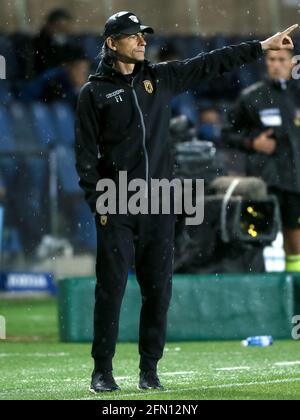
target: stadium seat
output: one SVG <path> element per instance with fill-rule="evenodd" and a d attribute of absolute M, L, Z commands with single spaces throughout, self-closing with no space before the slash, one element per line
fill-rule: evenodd
<path fill-rule="evenodd" d="M 74 125 L 74 113 L 70 106 L 63 102 L 55 102 L 51 107 L 53 111 L 55 127 L 57 131 L 59 144 L 66 146 L 74 146 L 74 138 L 75 134 Z"/>
<path fill-rule="evenodd" d="M 59 188 L 62 193 L 67 194 L 75 194 L 82 193 L 78 183 L 79 181 L 78 176 L 76 170 L 75 157 L 73 148 L 69 147 L 60 146 L 56 148 L 57 161 L 58 175 Z"/>
<path fill-rule="evenodd" d="M 42 149 L 48 149 L 54 147 L 58 140 L 58 136 L 54 122 L 53 114 L 50 109 L 46 104 L 39 102 L 34 102 L 30 107 L 31 114 L 36 135 L 39 146 Z"/>
<path fill-rule="evenodd" d="M 94 218 L 87 204 L 86 204 L 83 199 L 78 202 L 74 204 L 74 212 L 73 216 L 74 228 L 74 240 L 78 247 L 81 247 L 85 250 L 92 251 L 96 251 L 97 238 Z"/>
<path fill-rule="evenodd" d="M 13 133 L 18 151 L 29 152 L 38 150 L 38 146 L 36 138 L 33 127 L 33 122 L 30 116 L 29 109 L 24 105 L 19 102 L 13 102 L 9 108 L 12 121 Z"/>
<path fill-rule="evenodd" d="M 10 153 L 14 151 L 15 151 L 16 147 L 14 140 L 13 135 L 10 117 L 6 107 L 2 106 L 0 106 L 0 153 Z"/>
<path fill-rule="evenodd" d="M 37 156 L 35 157 L 33 156 L 23 159 L 23 164 L 24 164 L 23 168 L 24 174 L 23 178 L 24 188 L 27 188 L 27 192 L 28 191 L 34 192 L 34 196 L 41 196 L 45 197 L 48 193 L 48 187 L 47 183 L 48 179 L 48 158 L 41 156 L 42 157 Z"/>
<path fill-rule="evenodd" d="M 1 156 L 1 151 L 0 154 L 0 163 L 1 173 L 3 180 L 4 185 L 6 190 L 8 191 L 12 191 L 16 194 L 18 194 L 18 189 L 15 181 L 16 179 L 17 174 L 20 167 L 20 162 L 15 156 L 9 157 L 5 157 Z"/>
<path fill-rule="evenodd" d="M 20 236 L 17 229 L 13 227 L 11 228 L 6 228 L 3 234 L 2 243 L 2 250 L 4 254 L 6 253 L 11 255 L 19 253 L 22 249 L 21 240 L 20 241 Z"/>
<path fill-rule="evenodd" d="M 0 83 L 0 101 L 1 105 L 8 105 L 12 100 L 11 83 L 7 80 L 1 80 Z"/>
<path fill-rule="evenodd" d="M 21 226 L 24 234 L 24 229 L 30 229 L 30 235 L 34 238 L 40 238 L 32 240 L 37 244 L 45 232 L 48 232 L 49 224 L 49 213 L 50 205 L 48 181 L 49 183 L 48 170 L 48 160 L 45 158 L 36 157 L 28 157 L 21 162 L 22 173 L 18 180 L 18 196 L 14 199 L 18 208 L 23 208 L 22 213 L 25 220 L 32 220 L 32 225 L 26 223 Z"/>
<path fill-rule="evenodd" d="M 98 64 L 99 59 L 98 56 L 100 52 L 103 41 L 103 38 L 98 36 L 98 37 L 88 33 L 84 34 L 81 34 L 73 38 L 77 45 L 80 45 L 85 53 L 86 58 L 91 62 L 94 66 Z"/>

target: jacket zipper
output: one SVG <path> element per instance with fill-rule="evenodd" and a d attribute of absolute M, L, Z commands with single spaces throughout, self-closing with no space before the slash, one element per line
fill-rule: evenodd
<path fill-rule="evenodd" d="M 146 179 L 146 186 L 147 184 L 146 191 L 146 197 L 148 197 L 149 179 L 149 157 L 146 146 L 146 128 L 143 114 L 138 100 L 136 92 L 134 88 L 134 83 L 135 77 L 132 81 L 131 86 L 136 106 L 138 110 L 140 117 L 142 126 L 143 136 L 143 141 L 142 139 L 144 153 L 145 157 L 145 163 L 146 167 L 145 171 Z"/>

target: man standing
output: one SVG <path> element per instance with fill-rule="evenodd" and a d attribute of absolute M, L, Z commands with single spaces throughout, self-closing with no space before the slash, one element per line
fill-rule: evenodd
<path fill-rule="evenodd" d="M 35 62 L 34 64 L 36 76 L 37 76 L 52 68 L 55 68 L 63 65 L 65 57 L 68 51 L 69 46 L 68 36 L 69 38 L 71 27 L 72 17 L 68 10 L 61 8 L 52 10 L 47 16 L 45 25 L 41 29 L 41 30 L 34 40 L 35 57 Z"/>
<path fill-rule="evenodd" d="M 168 140 L 170 113 L 170 101 L 173 96 L 196 86 L 204 79 L 210 80 L 234 68 L 262 57 L 264 50 L 293 49 L 293 43 L 289 35 L 298 25 L 292 27 L 263 42 L 254 41 L 200 55 L 188 60 L 152 64 L 145 59 L 146 35 L 154 32 L 151 27 L 143 26 L 139 18 L 132 12 L 119 12 L 108 19 L 105 26 L 102 58 L 97 72 L 82 89 L 78 104 L 76 127 L 76 145 L 77 167 L 81 185 L 92 211 L 96 213 L 96 203 L 99 196 L 96 186 L 100 179 L 107 178 L 118 184 L 119 172 L 126 171 L 128 180 L 144 179 L 148 185 L 151 179 L 172 179 L 173 166 Z M 131 261 L 135 257 L 136 272 L 142 295 L 139 344 L 140 362 L 139 389 L 163 389 L 157 374 L 157 363 L 162 358 L 166 336 L 167 314 L 171 296 L 175 215 L 134 215 L 128 214 L 96 215 L 96 224 L 98 237 L 96 301 L 94 316 L 94 339 L 92 353 L 95 363 L 90 390 L 97 393 L 120 390 L 112 375 L 112 361 L 115 353 L 121 304 Z"/>
<path fill-rule="evenodd" d="M 247 151 L 247 171 L 249 175 L 263 178 L 268 185 L 270 194 L 277 196 L 280 205 L 284 238 L 284 246 L 286 254 L 286 272 L 300 272 L 300 136 L 300 91 L 299 80 L 292 80 L 292 71 L 294 66 L 292 50 L 282 50 L 280 51 L 268 51 L 266 55 L 267 78 L 262 81 L 251 86 L 243 91 L 239 100 L 230 115 L 231 129 L 224 131 L 224 141 L 231 147 L 237 147 Z"/>

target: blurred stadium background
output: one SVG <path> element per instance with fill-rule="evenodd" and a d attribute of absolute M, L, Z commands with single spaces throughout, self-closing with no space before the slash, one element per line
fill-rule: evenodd
<path fill-rule="evenodd" d="M 90 73 L 95 71 L 102 42 L 101 33 L 105 20 L 118 10 L 131 10 L 156 29 L 156 34 L 148 39 L 147 58 L 154 62 L 177 58 L 184 59 L 206 51 L 252 39 L 262 39 L 297 22 L 300 15 L 300 2 L 292 0 L 195 0 L 164 2 L 156 0 L 137 2 L 126 0 L 70 0 L 41 2 L 37 0 L 0 0 L 0 55 L 6 59 L 6 79 L 0 80 L 0 313 L 7 319 L 7 339 L 0 344 L 0 363 L 3 368 L 1 399 L 20 397 L 14 380 L 26 362 L 32 375 L 24 385 L 24 398 L 84 398 L 86 385 L 82 378 L 89 375 L 88 346 L 58 344 L 58 341 L 89 342 L 92 336 L 91 325 L 96 238 L 93 219 L 79 189 L 74 158 L 74 116 L 78 92 Z M 176 247 L 174 297 L 170 323 L 170 344 L 164 367 L 167 381 L 174 392 L 165 398 L 189 398 L 244 398 L 248 390 L 253 399 L 265 392 L 265 398 L 280 398 L 283 388 L 289 398 L 299 398 L 299 363 L 278 367 L 277 363 L 295 361 L 297 343 L 283 342 L 277 349 L 261 354 L 244 353 L 233 343 L 175 344 L 181 340 L 228 340 L 245 338 L 247 334 L 273 334 L 275 338 L 288 339 L 291 335 L 293 316 L 300 312 L 299 276 L 284 273 L 285 261 L 280 224 L 275 208 L 270 203 L 261 210 L 268 222 L 257 227 L 256 238 L 244 229 L 243 212 L 239 206 L 239 234 L 222 243 L 222 227 L 210 216 L 200 229 L 185 232 L 179 220 Z M 172 105 L 173 119 L 170 135 L 174 142 L 180 175 L 187 175 L 186 162 L 193 176 L 204 177 L 207 185 L 222 176 L 246 177 L 245 151 L 229 149 L 222 142 L 222 131 L 228 112 L 242 90 L 265 77 L 265 64 L 261 61 L 232 72 L 211 83 L 204 82 L 195 90 L 174 98 Z M 139 315 L 131 310 L 140 299 L 134 278 L 130 278 L 123 310 L 120 341 L 136 341 Z M 121 375 L 129 376 L 129 399 L 134 397 L 132 381 L 133 366 L 131 345 L 120 345 L 120 367 Z M 183 386 L 187 391 L 182 394 L 168 372 L 178 369 L 176 358 L 181 351 L 186 353 L 182 370 L 191 371 Z M 52 389 L 38 389 L 39 373 L 44 372 L 53 359 Z M 225 377 L 220 374 L 224 367 L 245 365 L 243 374 Z M 201 353 L 212 354 L 214 350 L 221 358 L 210 358 L 212 370 L 201 361 Z M 182 145 L 197 140 L 204 142 L 193 150 Z M 79 390 L 70 384 L 61 384 L 67 378 L 78 381 Z M 195 374 L 187 362 L 196 355 Z M 300 51 L 300 33 L 295 35 L 296 52 Z M 51 33 L 57 17 L 59 21 L 55 36 Z M 191 170 L 200 163 L 202 167 L 200 173 Z M 213 208 L 210 201 L 206 206 L 209 214 Z M 257 379 L 257 387 L 247 385 Z M 246 384 L 237 388 L 233 385 L 240 382 Z M 207 242 L 215 243 L 208 251 Z M 59 305 L 59 315 L 57 323 L 57 301 Z M 232 392 L 224 392 L 227 384 Z M 212 383 L 218 387 L 211 390 Z M 69 363 L 63 366 L 66 357 Z"/>

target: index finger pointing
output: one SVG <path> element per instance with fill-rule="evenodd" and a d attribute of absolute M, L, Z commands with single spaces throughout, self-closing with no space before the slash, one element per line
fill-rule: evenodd
<path fill-rule="evenodd" d="M 299 25 L 297 24 L 295 24 L 293 25 L 284 31 L 282 32 L 287 35 L 289 34 L 293 31 L 299 27 Z"/>

